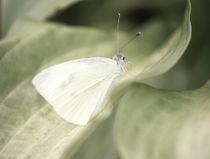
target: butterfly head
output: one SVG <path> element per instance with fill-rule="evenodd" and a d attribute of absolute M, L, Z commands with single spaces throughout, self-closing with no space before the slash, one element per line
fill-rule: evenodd
<path fill-rule="evenodd" d="M 113 59 L 118 62 L 123 61 L 125 62 L 125 57 L 123 53 L 121 52 L 117 52 L 115 56 L 114 55 Z"/>
<path fill-rule="evenodd" d="M 122 52 L 118 52 L 115 56 L 116 56 L 116 60 L 118 61 L 122 60 L 120 61 L 125 61 L 125 57 L 123 53 Z"/>
<path fill-rule="evenodd" d="M 118 66 L 122 72 L 125 72 L 126 68 L 124 67 L 126 67 L 126 63 L 124 54 L 121 52 L 117 52 L 115 56 L 113 58 L 116 62 Z"/>

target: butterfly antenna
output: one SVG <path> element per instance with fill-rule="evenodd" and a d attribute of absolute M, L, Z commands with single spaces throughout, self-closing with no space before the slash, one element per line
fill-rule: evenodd
<path fill-rule="evenodd" d="M 119 33 L 119 29 L 120 17 L 120 13 L 118 13 L 117 27 L 116 29 L 117 33 L 117 51 L 119 51 L 119 42 L 120 38 Z"/>
<path fill-rule="evenodd" d="M 133 37 L 127 42 L 123 45 L 122 46 L 119 50 L 119 52 L 122 52 L 124 48 L 134 40 L 141 35 L 141 32 L 137 32 L 139 33 L 136 33 L 134 37 Z"/>

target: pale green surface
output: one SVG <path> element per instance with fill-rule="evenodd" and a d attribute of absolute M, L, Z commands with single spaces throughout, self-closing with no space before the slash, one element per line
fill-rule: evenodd
<path fill-rule="evenodd" d="M 37 92 L 31 84 L 32 77 L 42 69 L 57 63 L 74 59 L 95 56 L 101 56 L 112 57 L 115 53 L 115 48 L 116 44 L 113 34 L 94 29 L 78 27 L 69 27 L 51 23 L 45 23 L 34 21 L 23 20 L 18 22 L 13 28 L 20 28 L 18 32 L 14 29 L 11 35 L 0 42 L 0 133 L 0 159 L 8 158 L 27 159 L 25 158 L 38 159 L 43 158 L 47 159 L 68 158 L 74 153 L 88 135 L 92 133 L 100 122 L 109 115 L 113 105 L 116 106 L 120 96 L 124 93 L 116 89 L 115 93 L 117 94 L 109 104 L 108 111 L 103 113 L 92 122 L 85 127 L 79 127 L 65 122 L 53 111 L 51 107 Z M 167 25 L 160 20 L 153 21 L 141 28 L 142 36 L 127 48 L 124 52 L 128 60 L 131 64 L 128 67 L 128 72 L 121 82 L 122 86 L 127 86 L 126 82 L 136 80 L 136 77 L 143 78 L 153 76 L 164 72 L 174 65 L 183 53 L 189 42 L 191 31 L 189 17 L 190 12 L 187 12 L 185 20 L 181 30 L 179 29 L 171 35 L 167 30 Z M 108 121 L 102 124 L 94 133 L 96 138 L 91 144 L 97 154 L 91 153 L 84 148 L 77 150 L 85 153 L 91 159 L 95 155 L 101 156 L 98 152 L 108 155 L 114 153 L 109 150 L 103 152 L 103 147 L 98 146 L 95 147 L 95 143 L 99 144 L 102 131 L 108 127 L 107 142 L 104 147 L 109 146 L 109 141 L 114 144 L 112 140 L 112 125 L 108 123 L 113 120 L 108 118 Z M 122 40 L 129 39 L 130 35 L 122 34 Z M 84 145 L 88 143 L 93 137 L 90 136 Z M 85 157 L 76 155 L 75 158 Z M 116 104 L 110 104 L 113 100 Z M 149 69 L 146 73 L 144 71 Z"/>
<path fill-rule="evenodd" d="M 115 135 L 119 152 L 124 159 L 192 159 L 210 159 L 210 153 L 209 149 L 210 145 L 210 131 L 209 127 L 210 119 L 210 82 L 209 82 L 200 89 L 191 91 L 170 91 L 153 88 L 149 86 L 137 83 L 130 86 L 120 103 L 116 117 L 115 126 Z"/>
<path fill-rule="evenodd" d="M 94 133 L 91 134 L 72 158 L 73 159 L 98 159 L 102 158 L 106 159 L 119 159 L 119 156 L 117 151 L 116 150 L 116 149 L 113 137 L 113 128 L 115 113 L 113 112 L 111 116 L 106 120 L 100 123 L 100 124 L 94 132 Z M 68 152 L 66 155 L 65 153 L 66 159 L 70 158 L 69 157 Z"/>
<path fill-rule="evenodd" d="M 71 5 L 78 1 L 79 0 L 2 0 L 2 31 L 3 35 L 5 35 L 13 23 L 15 23 L 17 19 L 29 17 L 28 18 L 38 19 L 36 20 L 42 20 L 50 16 L 58 11 L 63 9 L 70 5 Z"/>

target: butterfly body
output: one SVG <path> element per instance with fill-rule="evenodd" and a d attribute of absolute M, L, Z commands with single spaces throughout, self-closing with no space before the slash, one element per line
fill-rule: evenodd
<path fill-rule="evenodd" d="M 75 124 L 82 125 L 86 125 L 90 118 L 91 118 L 100 112 L 103 108 L 105 104 L 106 99 L 109 92 L 113 87 L 113 85 L 118 77 L 122 75 L 126 71 L 125 64 L 125 56 L 121 53 L 117 53 L 112 59 L 104 57 L 96 57 L 84 58 L 70 61 L 55 65 L 45 69 L 39 73 L 33 78 L 32 82 L 35 87 L 40 94 L 52 105 L 57 114 L 67 121 Z"/>

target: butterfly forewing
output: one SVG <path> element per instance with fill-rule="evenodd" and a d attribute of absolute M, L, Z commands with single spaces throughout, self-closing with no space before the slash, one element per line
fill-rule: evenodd
<path fill-rule="evenodd" d="M 33 83 L 38 91 L 53 107 L 56 112 L 64 119 L 70 122 L 81 125 L 85 125 L 91 117 L 94 113 L 94 115 L 98 112 L 103 108 L 103 103 L 106 97 L 107 93 L 112 88 L 112 84 L 115 78 L 119 76 L 119 70 L 115 61 L 111 59 L 103 57 L 96 57 L 94 58 L 85 58 L 83 59 L 70 61 L 55 65 L 44 70 L 34 77 Z"/>

